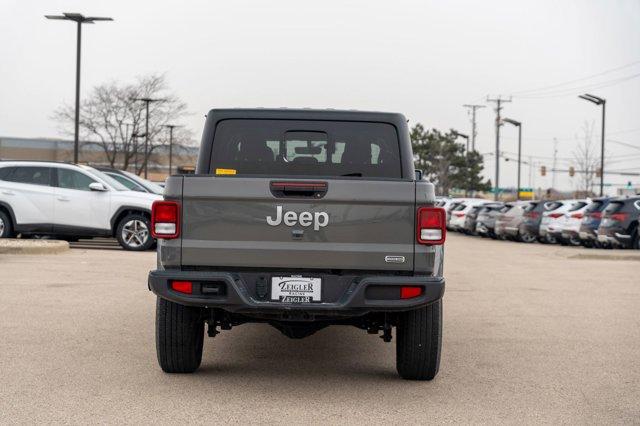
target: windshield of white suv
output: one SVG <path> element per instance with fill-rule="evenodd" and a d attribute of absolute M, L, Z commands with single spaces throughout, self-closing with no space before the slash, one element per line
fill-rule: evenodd
<path fill-rule="evenodd" d="M 89 173 L 97 177 L 107 183 L 109 186 L 118 191 L 129 191 L 129 189 L 111 177 L 104 173 L 99 171 L 98 170 L 88 166 L 80 166 L 84 170 Z"/>

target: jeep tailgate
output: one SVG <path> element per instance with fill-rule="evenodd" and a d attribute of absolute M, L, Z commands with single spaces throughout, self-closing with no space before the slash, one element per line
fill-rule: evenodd
<path fill-rule="evenodd" d="M 412 271 L 413 267 L 415 232 L 415 182 L 400 180 L 318 179 L 313 181 L 326 182 L 326 192 L 316 197 L 302 197 L 295 195 L 273 193 L 271 184 L 278 179 L 243 177 L 184 176 L 182 192 L 182 267 L 226 266 L 295 269 L 342 269 Z M 288 225 L 282 220 L 275 226 L 279 205 L 283 215 L 290 211 Z M 287 179 L 288 182 L 306 183 L 310 180 Z M 302 225 L 296 218 L 306 211 Z M 329 217 L 326 226 L 323 212 Z"/>

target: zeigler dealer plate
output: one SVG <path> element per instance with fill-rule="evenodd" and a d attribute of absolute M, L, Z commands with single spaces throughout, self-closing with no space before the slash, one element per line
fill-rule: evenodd
<path fill-rule="evenodd" d="M 317 278 L 297 276 L 274 276 L 271 280 L 271 300 L 287 303 L 308 303 L 321 301 L 321 279 Z"/>

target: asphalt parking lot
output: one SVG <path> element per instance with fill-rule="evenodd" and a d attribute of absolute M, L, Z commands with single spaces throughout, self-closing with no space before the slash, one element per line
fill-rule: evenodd
<path fill-rule="evenodd" d="M 165 375 L 157 366 L 154 339 L 155 297 L 146 289 L 146 272 L 154 266 L 155 254 L 126 252 L 79 245 L 65 254 L 32 256 L 0 255 L 0 417 L 4 423 L 62 422 L 83 423 L 191 422 L 196 423 L 247 422 L 288 423 L 415 423 L 438 422 L 488 423 L 501 422 L 635 423 L 640 416 L 640 252 L 587 251 L 580 248 L 523 244 L 450 235 L 446 247 L 445 337 L 440 375 L 432 382 L 408 382 L 397 378 L 394 367 L 395 346 L 354 328 L 332 327 L 304 340 L 289 340 L 267 325 L 243 325 L 206 341 L 202 367 L 193 375 Z"/>

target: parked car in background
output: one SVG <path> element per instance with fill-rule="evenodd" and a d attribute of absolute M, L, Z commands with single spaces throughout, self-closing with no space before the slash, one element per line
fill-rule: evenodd
<path fill-rule="evenodd" d="M 464 226 L 461 232 L 471 235 L 477 235 L 476 229 L 477 217 L 481 208 L 484 204 L 478 205 L 472 207 L 466 215 L 465 220 Z"/>
<path fill-rule="evenodd" d="M 155 243 L 150 232 L 150 215 L 152 202 L 162 198 L 158 195 L 131 191 L 109 176 L 91 167 L 65 163 L 30 161 L 1 161 L 0 166 L 0 237 L 10 237 L 20 234 L 25 236 L 36 235 L 49 235 L 70 240 L 97 237 L 116 237 L 123 248 L 137 251 L 149 249 Z"/>
<path fill-rule="evenodd" d="M 624 198 L 618 198 L 611 200 L 607 206 L 603 211 L 602 220 L 598 229 L 598 241 L 610 244 L 615 247 L 640 249 L 640 237 L 639 233 L 640 211 L 640 196 Z"/>
<path fill-rule="evenodd" d="M 558 242 L 555 237 L 553 232 L 549 233 L 549 227 L 553 227 L 555 223 L 563 218 L 565 214 L 574 203 L 579 200 L 571 199 L 573 200 L 559 200 L 545 203 L 545 210 L 543 213 L 539 228 L 539 240 L 544 243 L 554 244 Z"/>
<path fill-rule="evenodd" d="M 557 243 L 564 245 L 580 245 L 578 234 L 579 227 L 583 214 L 582 210 L 588 205 L 588 200 L 574 200 L 568 206 L 560 208 L 562 211 L 562 215 L 550 221 L 547 225 L 547 235 Z"/>
<path fill-rule="evenodd" d="M 569 245 L 577 246 L 582 245 L 579 236 L 579 230 L 584 216 L 584 212 L 588 206 L 590 202 L 589 200 L 580 200 L 573 203 L 566 213 L 557 221 L 549 227 L 549 231 L 555 238 L 559 242 L 564 245 Z"/>
<path fill-rule="evenodd" d="M 164 188 L 157 184 L 148 180 L 144 179 L 133 173 L 112 168 L 102 167 L 94 167 L 98 170 L 108 175 L 116 180 L 128 189 L 133 191 L 150 193 L 160 195 L 164 193 Z"/>
<path fill-rule="evenodd" d="M 603 211 L 608 205 L 611 200 L 608 196 L 601 198 L 592 199 L 591 202 L 584 211 L 584 215 L 579 230 L 579 237 L 582 245 L 586 247 L 599 247 L 606 244 L 599 242 L 597 238 L 597 232 L 601 222 Z"/>
<path fill-rule="evenodd" d="M 497 238 L 494 231 L 495 225 L 495 220 L 500 210 L 504 207 L 504 203 L 498 202 L 493 202 L 482 205 L 478 213 L 476 220 L 476 232 L 480 235 L 486 237 Z"/>
<path fill-rule="evenodd" d="M 486 200 L 482 199 L 465 199 L 458 204 L 451 212 L 451 217 L 450 221 L 449 226 L 453 231 L 457 231 L 464 232 L 465 228 L 465 224 L 466 216 L 470 211 L 473 207 L 481 205 L 487 202 Z"/>
<path fill-rule="evenodd" d="M 530 204 L 524 209 L 523 220 L 520 226 L 519 232 L 521 236 L 521 240 L 524 242 L 535 242 L 538 238 L 540 225 L 543 213 L 547 210 L 548 206 L 552 205 L 553 201 L 536 200 L 530 202 Z"/>
<path fill-rule="evenodd" d="M 451 221 L 452 211 L 458 207 L 462 202 L 462 199 L 450 199 L 450 201 L 446 207 L 444 207 L 446 211 L 446 226 L 448 230 L 452 230 L 451 226 L 450 225 Z"/>
<path fill-rule="evenodd" d="M 496 218 L 495 225 L 495 233 L 498 238 L 505 239 L 509 239 L 521 241 L 520 227 L 524 220 L 525 209 L 529 206 L 530 201 L 515 201 L 513 202 L 505 203 Z"/>

